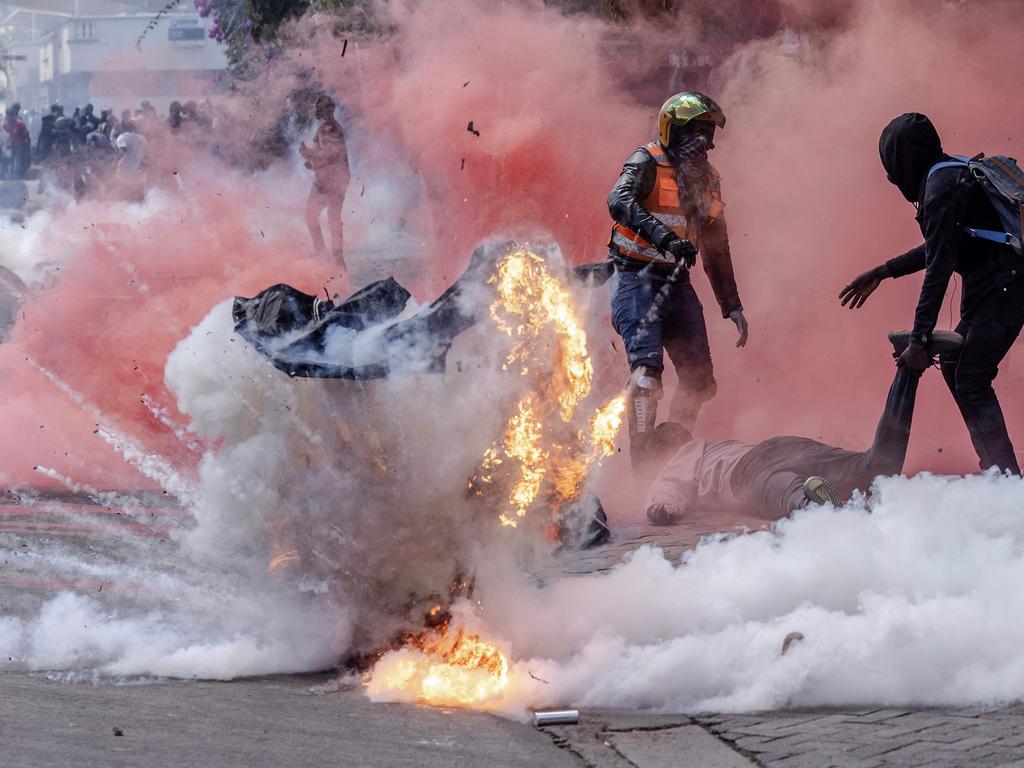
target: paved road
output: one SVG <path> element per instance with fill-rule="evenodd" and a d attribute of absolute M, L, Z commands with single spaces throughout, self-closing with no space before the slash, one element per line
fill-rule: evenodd
<path fill-rule="evenodd" d="M 0 675 L 0 766 L 7 768 L 119 768 L 124 765 L 151 768 L 297 768 L 301 766 L 332 766 L 388 768 L 522 767 L 579 768 L 582 764 L 575 756 L 532 727 L 480 713 L 372 703 L 358 689 L 315 696 L 309 690 L 326 678 L 307 676 L 265 678 L 223 683 L 175 683 L 123 686 L 52 682 L 42 677 L 10 673 Z"/>
<path fill-rule="evenodd" d="M 1024 768 L 1024 706 L 973 709 L 802 711 L 695 717 L 606 710 L 585 710 L 579 725 L 552 727 L 544 731 L 477 712 L 370 703 L 357 689 L 315 695 L 311 692 L 329 679 L 323 676 L 270 677 L 225 683 L 173 683 L 122 686 L 56 682 L 38 675 L 0 674 L 0 764 L 7 768 L 76 768 L 83 766 L 145 766 L 149 768 L 261 768 L 265 766 L 483 767 L 608 768 L 900 768 L 917 765 L 932 768 Z"/>

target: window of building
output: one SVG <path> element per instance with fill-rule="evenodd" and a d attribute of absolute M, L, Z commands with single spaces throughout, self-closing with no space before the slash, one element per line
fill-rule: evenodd
<path fill-rule="evenodd" d="M 74 38 L 77 40 L 91 40 L 96 38 L 96 34 L 95 23 L 91 21 L 80 21 L 75 23 L 74 28 Z"/>

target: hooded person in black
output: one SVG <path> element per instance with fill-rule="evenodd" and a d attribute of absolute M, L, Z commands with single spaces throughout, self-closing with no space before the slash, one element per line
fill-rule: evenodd
<path fill-rule="evenodd" d="M 858 276 L 839 293 L 843 305 L 859 309 L 884 278 L 895 278 L 923 270 L 924 278 L 915 316 L 911 343 L 897 362 L 913 371 L 922 371 L 931 361 L 926 349 L 934 330 L 950 279 L 955 271 L 962 277 L 961 319 L 956 329 L 966 339 L 960 351 L 940 357 L 943 374 L 965 421 L 983 470 L 992 467 L 1021 473 L 992 384 L 998 372 L 998 366 L 1024 327 L 1024 284 L 1019 275 L 1023 265 L 1010 247 L 967 236 L 963 227 L 1002 230 L 999 218 L 984 191 L 964 164 L 934 167 L 950 160 L 931 121 L 924 115 L 909 112 L 894 119 L 883 131 L 879 143 L 880 157 L 889 179 L 917 209 L 917 218 L 926 242 Z"/>
<path fill-rule="evenodd" d="M 63 108 L 55 104 L 50 106 L 50 112 L 41 118 L 41 125 L 36 144 L 36 159 L 40 162 L 45 162 L 49 157 L 53 149 L 54 133 L 54 125 L 57 119 L 63 115 Z"/>

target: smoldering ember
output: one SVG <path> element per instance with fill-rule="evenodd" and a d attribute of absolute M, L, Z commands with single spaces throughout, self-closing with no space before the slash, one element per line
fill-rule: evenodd
<path fill-rule="evenodd" d="M 1024 328 L 1022 27 L 1024 6 L 1013 0 L 24 0 L 3 5 L 0 166 L 0 766 L 169 766 L 1024 766 L 1024 489 L 1016 447 L 1024 440 Z"/>

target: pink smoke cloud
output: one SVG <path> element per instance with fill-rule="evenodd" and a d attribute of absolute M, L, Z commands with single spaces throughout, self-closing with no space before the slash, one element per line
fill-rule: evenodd
<path fill-rule="evenodd" d="M 29 297 L 11 341 L 0 349 L 0 369 L 5 395 L 0 404 L 0 420 L 6 436 L 0 447 L 0 476 L 6 484 L 46 484 L 47 480 L 32 471 L 39 464 L 83 483 L 135 487 L 148 485 L 132 466 L 93 433 L 98 427 L 138 441 L 147 449 L 187 472 L 198 459 L 142 400 L 168 411 L 172 425 L 185 426 L 162 380 L 166 356 L 213 305 L 233 295 L 251 294 L 277 281 L 291 281 L 317 291 L 337 269 L 304 254 L 305 230 L 295 202 L 275 197 L 272 186 L 222 168 L 190 166 L 191 156 L 178 157 L 186 180 L 184 193 L 149 199 L 145 205 L 90 201 L 58 212 L 40 247 L 62 264 L 54 285 Z M 39 371 L 42 367 L 56 382 Z"/>
<path fill-rule="evenodd" d="M 858 314 L 841 309 L 835 296 L 848 278 L 919 241 L 912 210 L 885 180 L 875 149 L 879 130 L 894 114 L 915 109 L 932 115 L 950 151 L 1016 153 L 1021 144 L 1017 73 L 1024 57 L 1015 33 L 1024 12 L 1006 1 L 970 5 L 874 2 L 818 4 L 788 0 L 794 25 L 809 24 L 808 47 L 787 53 L 769 39 L 739 45 L 712 89 L 730 116 L 712 159 L 723 173 L 737 278 L 753 330 L 749 348 L 736 351 L 732 326 L 716 316 L 710 291 L 698 273 L 698 290 L 706 303 L 720 389 L 698 426 L 709 437 L 754 440 L 780 433 L 803 434 L 853 448 L 867 445 L 891 375 L 884 332 L 911 323 L 918 279 L 886 283 Z M 644 27 L 610 27 L 591 17 L 566 17 L 538 3 L 427 3 L 393 8 L 397 37 L 347 47 L 308 21 L 303 41 L 249 90 L 258 95 L 232 104 L 233 115 L 252 115 L 253 131 L 274 121 L 289 92 L 311 66 L 322 85 L 341 99 L 371 141 L 362 166 L 386 173 L 397 158 L 420 173 L 426 193 L 415 211 L 396 206 L 387 215 L 432 223 L 433 264 L 416 293 L 424 298 L 457 274 L 478 238 L 550 232 L 575 264 L 603 259 L 609 228 L 605 197 L 628 153 L 652 139 L 657 105 L 639 103 L 622 83 L 644 79 L 675 34 L 681 50 L 698 32 L 685 16 L 674 30 L 661 25 L 650 51 L 642 46 Z M 234 294 L 248 294 L 282 280 L 314 292 L 337 270 L 304 255 L 305 233 L 301 212 L 308 180 L 278 168 L 280 184 L 219 169 L 184 173 L 186 195 L 169 198 L 160 214 L 133 221 L 133 208 L 88 202 L 59 212 L 43 247 L 66 263 L 53 289 L 30 300 L 12 343 L 0 350 L 4 395 L 0 416 L 8 436 L 0 450 L 4 482 L 22 482 L 37 463 L 99 482 L 142 482 L 92 433 L 96 422 L 24 361 L 28 357 L 74 387 L 117 428 L 188 468 L 196 459 L 140 401 L 142 394 L 174 411 L 161 379 L 165 356 L 213 304 Z M 922 391 L 908 470 L 970 471 L 975 465 L 964 428 L 937 374 L 929 372 Z M 1019 364 L 1012 360 L 998 381 L 1012 435 L 1021 421 Z M 620 359 L 605 370 L 607 390 L 620 386 L 626 367 Z M 611 325 L 591 346 L 608 351 Z M 635 45 L 635 56 L 622 55 L 623 45 Z M 242 145 L 254 134 L 233 137 Z"/>

